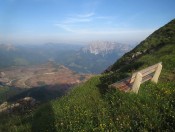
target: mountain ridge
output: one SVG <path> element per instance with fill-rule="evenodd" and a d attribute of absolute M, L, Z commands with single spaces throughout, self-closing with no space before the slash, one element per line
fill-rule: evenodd
<path fill-rule="evenodd" d="M 118 42 L 112 41 L 94 41 L 92 42 L 87 46 L 83 48 L 82 49 L 83 52 L 88 53 L 88 52 L 92 54 L 99 55 L 97 54 L 102 54 L 103 56 L 107 54 L 109 54 L 113 52 L 121 52 L 121 54 L 126 52 L 132 49 L 133 46 L 126 44 L 116 43 Z"/>

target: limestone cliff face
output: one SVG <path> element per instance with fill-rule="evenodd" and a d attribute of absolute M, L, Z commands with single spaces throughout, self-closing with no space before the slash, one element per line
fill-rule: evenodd
<path fill-rule="evenodd" d="M 124 52 L 124 53 L 130 50 L 131 50 L 132 46 L 130 45 L 123 44 L 111 41 L 95 41 L 91 42 L 87 47 L 82 48 L 82 51 L 86 53 L 89 53 L 97 55 L 100 54 L 104 55 L 109 54 L 113 52 L 118 52 L 116 51 Z"/>

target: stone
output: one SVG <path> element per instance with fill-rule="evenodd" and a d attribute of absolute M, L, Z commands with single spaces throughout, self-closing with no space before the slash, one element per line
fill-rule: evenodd
<path fill-rule="evenodd" d="M 9 103 L 5 102 L 0 105 L 0 109 L 1 109 L 8 106 L 8 104 Z"/>
<path fill-rule="evenodd" d="M 3 72 L 0 72 L 0 78 L 6 77 L 4 76 L 7 75 Z"/>
<path fill-rule="evenodd" d="M 30 97 L 26 97 L 22 99 L 21 99 L 14 103 L 10 105 L 6 102 L 4 102 L 4 103 L 0 105 L 0 110 L 1 114 L 2 112 L 9 113 L 13 113 L 18 112 L 23 113 L 24 111 L 29 110 L 33 107 L 38 103 L 34 98 Z"/>

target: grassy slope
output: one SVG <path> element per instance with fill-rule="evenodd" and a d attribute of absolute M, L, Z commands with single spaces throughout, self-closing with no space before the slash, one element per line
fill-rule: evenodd
<path fill-rule="evenodd" d="M 68 95 L 62 98 L 43 105 L 33 112 L 27 114 L 22 116 L 14 115 L 6 116 L 8 115 L 0 115 L 6 117 L 6 118 L 1 117 L 0 124 L 0 131 L 22 131 L 26 130 L 31 131 L 95 131 L 128 131 L 161 131 L 166 130 L 171 131 L 175 131 L 175 111 L 174 113 L 175 105 L 175 55 L 175 20 L 174 20 L 163 28 L 159 29 L 144 41 L 132 51 L 121 58 L 118 62 L 113 65 L 112 70 L 113 72 L 108 73 L 92 78 L 84 84 L 79 86 L 71 91 Z M 135 70 L 141 69 L 160 61 L 163 61 L 163 69 L 158 85 L 149 82 L 142 84 L 138 95 L 131 93 L 125 93 L 115 90 L 111 90 L 107 88 L 107 85 L 123 78 Z M 133 60 L 131 56 L 137 52 L 143 51 L 147 49 L 147 52 Z M 160 37 L 162 41 L 159 41 Z M 127 64 L 130 60 L 131 62 Z"/>

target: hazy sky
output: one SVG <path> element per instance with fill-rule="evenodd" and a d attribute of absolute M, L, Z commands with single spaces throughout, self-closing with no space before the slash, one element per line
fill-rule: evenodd
<path fill-rule="evenodd" d="M 34 43 L 57 42 L 67 42 L 69 43 L 84 42 L 96 40 L 114 40 L 119 42 L 128 43 L 133 43 L 138 42 L 144 39 L 151 33 L 156 29 L 162 26 L 171 20 L 175 18 L 175 0 L 0 0 L 0 42 L 5 42 L 16 43 L 20 42 L 27 43 Z"/>

